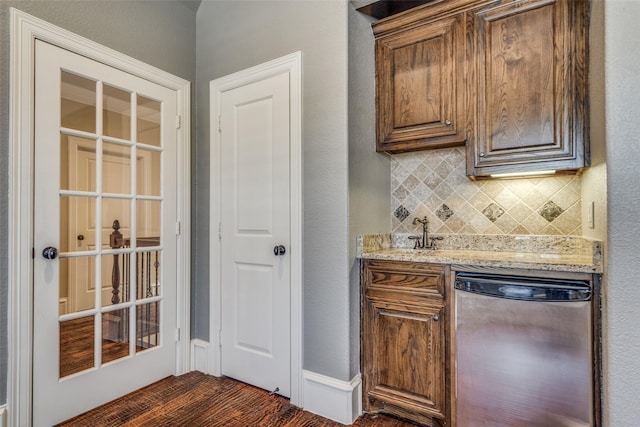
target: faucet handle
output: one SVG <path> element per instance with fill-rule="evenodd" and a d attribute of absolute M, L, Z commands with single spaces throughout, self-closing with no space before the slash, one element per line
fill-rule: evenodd
<path fill-rule="evenodd" d="M 413 219 L 412 224 L 415 225 L 418 223 L 424 224 L 422 225 L 425 226 L 429 223 L 427 216 L 424 216 L 422 219 L 418 218 L 417 217 Z"/>
<path fill-rule="evenodd" d="M 435 250 L 436 248 L 435 240 L 443 240 L 445 239 L 441 236 L 433 236 L 429 238 L 430 242 L 430 248 Z"/>
<path fill-rule="evenodd" d="M 413 240 L 415 240 L 414 247 L 413 249 L 417 249 L 420 248 L 421 243 L 420 240 L 420 236 L 412 235 L 413 236 L 409 236 L 408 239 Z"/>

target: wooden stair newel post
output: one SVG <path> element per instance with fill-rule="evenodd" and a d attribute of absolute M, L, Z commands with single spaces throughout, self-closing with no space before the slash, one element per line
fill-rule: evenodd
<path fill-rule="evenodd" d="M 106 323 L 106 327 L 103 326 L 103 337 L 109 341 L 128 342 L 128 322 L 127 309 L 121 309 L 105 314 L 103 319 Z M 114 253 L 113 260 L 111 280 L 112 291 L 111 304 L 117 304 L 121 302 L 120 293 L 120 278 L 121 274 L 120 270 L 119 259 L 120 254 Z M 121 225 L 117 219 L 112 224 L 113 231 L 110 235 L 109 244 L 111 249 L 118 249 L 124 247 L 126 243 L 122 235 L 119 231 Z M 123 259 L 126 255 L 123 253 Z"/>
<path fill-rule="evenodd" d="M 120 276 L 120 272 L 118 258 L 119 254 L 113 254 L 113 261 L 111 281 L 112 287 L 112 296 L 111 300 L 112 304 L 118 304 L 120 301 L 119 292 Z M 118 220 L 116 218 L 113 223 L 112 227 L 114 231 L 110 235 L 110 246 L 113 250 L 122 247 L 123 241 L 123 236 L 119 231 L 120 225 Z"/>

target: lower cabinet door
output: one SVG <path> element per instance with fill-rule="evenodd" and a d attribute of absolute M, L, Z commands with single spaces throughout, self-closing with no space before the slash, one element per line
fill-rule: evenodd
<path fill-rule="evenodd" d="M 421 422 L 430 422 L 431 418 L 444 419 L 445 387 L 445 334 L 444 309 L 442 300 L 434 300 L 434 306 L 421 305 L 413 306 L 386 301 L 372 300 L 364 297 L 363 338 L 362 348 L 365 398 L 365 411 L 381 410 Z"/>

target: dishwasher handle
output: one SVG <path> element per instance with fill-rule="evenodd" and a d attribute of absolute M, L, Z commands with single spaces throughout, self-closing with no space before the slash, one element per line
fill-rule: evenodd
<path fill-rule="evenodd" d="M 591 297 L 591 287 L 588 281 L 579 281 L 543 279 L 508 276 L 488 275 L 471 275 L 467 273 L 457 273 L 455 283 L 455 290 L 473 293 L 492 297 L 527 301 L 566 302 L 589 301 Z"/>

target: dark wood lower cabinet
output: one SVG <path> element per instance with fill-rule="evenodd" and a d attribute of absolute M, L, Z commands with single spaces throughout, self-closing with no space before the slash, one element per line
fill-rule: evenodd
<path fill-rule="evenodd" d="M 430 425 L 447 425 L 447 354 L 446 347 L 447 315 L 445 309 L 445 281 L 447 266 L 405 262 L 364 260 L 362 272 L 362 301 L 361 344 L 364 399 L 363 407 L 366 412 L 378 411 L 388 413 Z"/>

